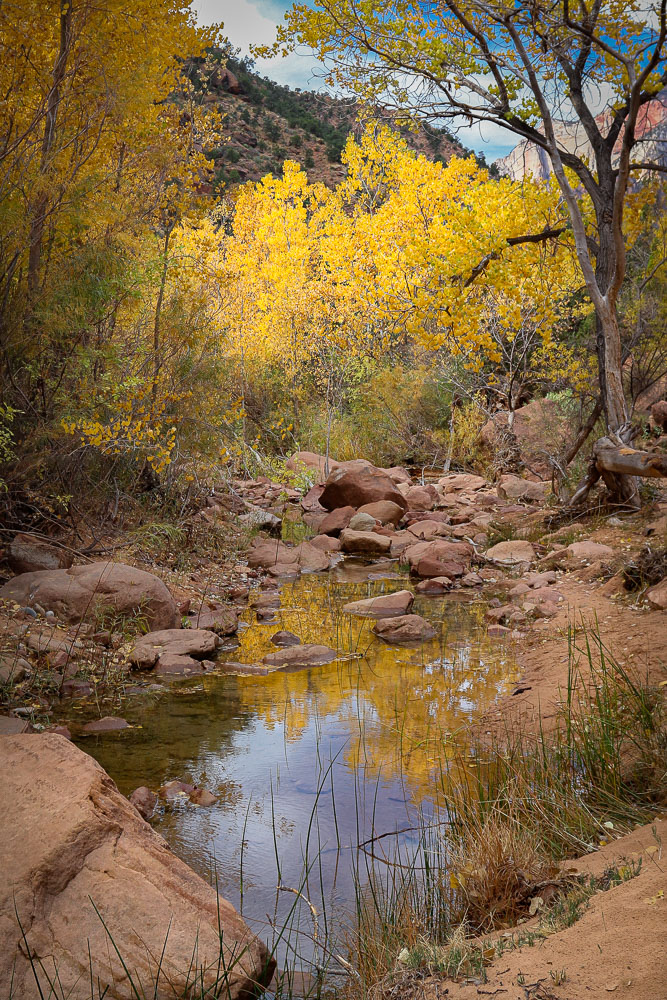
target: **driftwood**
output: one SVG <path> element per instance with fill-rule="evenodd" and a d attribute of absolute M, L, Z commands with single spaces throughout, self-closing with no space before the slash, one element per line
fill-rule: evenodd
<path fill-rule="evenodd" d="M 602 478 L 615 501 L 627 507 L 636 509 L 640 506 L 638 478 L 660 478 L 667 477 L 667 455 L 640 451 L 632 448 L 629 442 L 636 433 L 629 423 L 612 436 L 606 436 L 597 440 L 593 448 L 593 454 L 587 475 L 570 500 L 569 508 L 575 507 L 583 502 L 594 485 Z"/>

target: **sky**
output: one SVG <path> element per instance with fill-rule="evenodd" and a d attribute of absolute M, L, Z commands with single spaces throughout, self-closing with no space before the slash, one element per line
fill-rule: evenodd
<path fill-rule="evenodd" d="M 275 37 L 275 27 L 282 20 L 285 10 L 291 5 L 280 0 L 193 0 L 193 5 L 201 24 L 224 22 L 225 34 L 233 45 L 240 48 L 243 54 L 249 54 L 249 45 L 271 43 Z M 311 52 L 298 52 L 287 57 L 268 60 L 256 60 L 256 69 L 260 74 L 292 88 L 315 90 L 325 89 L 323 84 L 324 68 Z M 499 126 L 488 123 L 471 127 L 464 126 L 455 131 L 462 144 L 478 152 L 483 152 L 488 162 L 505 155 L 516 145 L 516 140 Z M 449 121 L 446 126 L 452 131 L 452 125 Z"/>

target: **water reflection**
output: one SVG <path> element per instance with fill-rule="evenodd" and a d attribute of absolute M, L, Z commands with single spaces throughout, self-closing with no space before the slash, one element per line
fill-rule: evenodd
<path fill-rule="evenodd" d="M 251 609 L 245 616 L 251 626 L 240 634 L 241 646 L 224 656 L 250 664 L 274 649 L 269 639 L 279 628 L 294 632 L 304 641 L 332 645 L 347 657 L 321 667 L 266 676 L 209 675 L 182 683 L 159 697 L 130 706 L 124 715 L 136 728 L 84 743 L 127 795 L 140 783 L 154 788 L 175 777 L 206 786 L 220 797 L 211 809 L 184 807 L 165 813 L 155 824 L 177 854 L 204 876 L 218 879 L 220 891 L 242 910 L 247 920 L 269 940 L 271 920 L 282 921 L 296 904 L 295 927 L 310 948 L 311 914 L 293 893 L 277 893 L 278 884 L 303 889 L 329 930 L 355 907 L 350 848 L 374 834 L 414 826 L 418 810 L 433 812 L 444 766 L 449 765 L 448 781 L 459 781 L 459 769 L 465 765 L 462 728 L 508 687 L 514 669 L 508 649 L 485 638 L 483 603 L 451 599 L 417 598 L 414 609 L 438 628 L 439 637 L 415 649 L 387 645 L 371 634 L 372 621 L 343 615 L 340 606 L 349 601 L 402 589 L 407 583 L 392 564 L 367 566 L 348 562 L 329 575 L 309 575 L 284 586 L 274 623 L 256 623 Z M 410 841 L 410 832 L 383 842 L 389 852 Z M 280 961 L 291 961 L 290 946 L 284 939 L 279 950 Z"/>

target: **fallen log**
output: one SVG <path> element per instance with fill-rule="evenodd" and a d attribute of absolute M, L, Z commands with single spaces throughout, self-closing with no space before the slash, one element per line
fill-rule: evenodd
<path fill-rule="evenodd" d="M 667 454 L 662 454 L 639 451 L 626 446 L 612 447 L 606 444 L 607 439 L 601 438 L 595 445 L 593 449 L 597 468 L 600 473 L 607 472 L 622 475 L 657 478 L 667 477 Z"/>

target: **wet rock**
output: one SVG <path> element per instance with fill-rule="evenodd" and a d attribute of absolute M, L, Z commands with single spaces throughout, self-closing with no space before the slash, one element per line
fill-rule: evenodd
<path fill-rule="evenodd" d="M 295 579 L 300 575 L 301 571 L 297 563 L 278 563 L 270 567 L 267 572 L 272 577 L 278 579 Z"/>
<path fill-rule="evenodd" d="M 504 626 L 497 624 L 493 624 L 488 627 L 487 631 L 487 635 L 491 637 L 496 637 L 498 638 L 506 636 L 510 633 L 510 629 Z"/>
<path fill-rule="evenodd" d="M 485 582 L 478 573 L 474 572 L 469 572 L 462 577 L 461 582 L 462 585 L 468 587 L 480 586 Z"/>
<path fill-rule="evenodd" d="M 165 801 L 170 802 L 176 801 L 180 799 L 189 798 L 191 792 L 195 791 L 195 786 L 191 784 L 178 780 L 171 780 L 158 789 L 158 796 Z"/>
<path fill-rule="evenodd" d="M 414 601 L 414 596 L 410 591 L 402 590 L 389 594 L 381 595 L 376 597 L 358 600 L 344 605 L 342 610 L 347 613 L 357 615 L 378 618 L 385 618 L 403 616 L 410 610 Z"/>
<path fill-rule="evenodd" d="M 378 533 L 369 531 L 359 532 L 346 527 L 341 533 L 340 538 L 342 551 L 349 553 L 372 554 L 388 554 L 391 549 L 391 540 L 387 537 Z"/>
<path fill-rule="evenodd" d="M 472 546 L 465 542 L 456 542 L 441 540 L 419 542 L 407 548 L 402 557 L 408 561 L 412 572 L 421 577 L 438 577 L 443 576 L 451 578 L 464 575 L 469 565 L 473 552 Z"/>
<path fill-rule="evenodd" d="M 287 630 L 282 630 L 275 633 L 270 640 L 273 645 L 283 648 L 296 646 L 301 644 L 300 638 L 293 633 Z"/>
<path fill-rule="evenodd" d="M 246 664 L 235 661 L 228 661 L 217 664 L 218 669 L 223 673 L 238 676 L 251 675 L 266 676 L 273 670 L 261 664 Z"/>
<path fill-rule="evenodd" d="M 72 564 L 73 558 L 72 554 L 63 549 L 33 535 L 25 533 L 17 533 L 8 547 L 7 560 L 14 573 L 21 574 L 30 572 L 63 569 L 69 568 Z"/>
<path fill-rule="evenodd" d="M 318 528 L 320 534 L 330 535 L 336 537 L 340 534 L 341 531 L 348 527 L 351 518 L 355 515 L 356 509 L 350 505 L 337 508 L 325 515 Z"/>
<path fill-rule="evenodd" d="M 72 738 L 71 732 L 68 726 L 63 724 L 55 724 L 47 727 L 44 731 L 45 732 L 59 735 L 69 740 L 73 739 Z"/>
<path fill-rule="evenodd" d="M 262 658 L 262 663 L 270 667 L 293 669 L 324 665 L 338 658 L 338 653 L 329 647 L 317 644 L 302 644 L 271 653 Z"/>
<path fill-rule="evenodd" d="M 76 699 L 89 697 L 93 692 L 93 686 L 89 681 L 76 679 L 65 679 L 61 685 L 60 690 L 60 696 L 64 699 Z"/>
<path fill-rule="evenodd" d="M 328 477 L 320 499 L 321 505 L 329 510 L 346 506 L 357 508 L 369 503 L 388 500 L 394 502 L 403 510 L 407 509 L 406 501 L 394 483 L 383 471 L 363 462 L 351 462 L 333 471 Z"/>
<path fill-rule="evenodd" d="M 130 617 L 141 615 L 155 628 L 174 628 L 179 624 L 179 615 L 175 601 L 163 582 L 152 574 L 120 563 L 98 562 L 64 569 L 24 573 L 12 579 L 0 589 L 0 598 L 23 604 L 38 602 L 42 607 L 53 611 L 61 618 L 70 622 L 95 619 L 100 612 L 112 609 L 117 613 Z"/>
<path fill-rule="evenodd" d="M 409 614 L 394 618 L 381 620 L 376 623 L 372 630 L 377 636 L 387 642 L 405 644 L 419 643 L 433 638 L 438 634 L 431 624 L 419 615 Z"/>
<path fill-rule="evenodd" d="M 304 541 L 295 547 L 294 552 L 296 556 L 297 565 L 302 573 L 322 572 L 328 570 L 330 566 L 330 560 L 326 551 L 324 551 L 308 542 Z"/>
<path fill-rule="evenodd" d="M 132 792 L 128 799 L 132 803 L 144 820 L 149 821 L 154 815 L 158 800 L 158 796 L 146 786 L 140 786 Z"/>
<path fill-rule="evenodd" d="M 214 632 L 203 629 L 170 629 L 149 633 L 135 642 L 127 656 L 134 669 L 153 669 L 158 673 L 185 673 L 204 669 L 198 661 L 208 657 L 216 652 L 222 644 L 220 637 Z"/>
<path fill-rule="evenodd" d="M 276 607 L 268 607 L 266 608 L 258 608 L 256 611 L 256 617 L 258 622 L 265 623 L 271 623 L 276 621 Z"/>
<path fill-rule="evenodd" d="M 509 566 L 514 566 L 522 564 L 529 564 L 535 561 L 536 555 L 534 548 L 530 542 L 519 540 L 512 540 L 498 543 L 487 550 L 486 554 L 488 558 L 500 565 Z"/>
<path fill-rule="evenodd" d="M 100 719 L 89 722 L 82 727 L 84 733 L 101 733 L 117 731 L 129 728 L 129 725 L 125 719 L 117 717 L 108 716 Z"/>
<path fill-rule="evenodd" d="M 190 611 L 187 616 L 191 630 L 197 630 L 201 629 L 214 632 L 219 635 L 224 636 L 234 634 L 238 628 L 238 614 L 234 609 L 228 606 L 216 603 L 212 604 L 206 603 Z"/>
<path fill-rule="evenodd" d="M 656 610 L 667 610 L 667 577 L 660 582 L 649 589 L 645 595 L 646 599 L 651 607 Z"/>
<path fill-rule="evenodd" d="M 274 609 L 280 607 L 281 600 L 280 597 L 280 593 L 276 589 L 271 589 L 257 595 L 252 601 L 252 606 L 256 609 Z"/>
<path fill-rule="evenodd" d="M 217 797 L 207 789 L 201 788 L 196 788 L 189 794 L 190 801 L 195 805 L 202 807 L 207 807 L 212 805 L 217 801 Z"/>
<path fill-rule="evenodd" d="M 367 504 L 360 507 L 358 513 L 369 514 L 376 521 L 383 525 L 397 525 L 403 515 L 403 509 L 397 504 L 391 501 L 385 500 Z"/>
<path fill-rule="evenodd" d="M 310 540 L 310 544 L 314 547 L 326 552 L 336 552 L 341 550 L 341 544 L 339 539 L 329 535 L 321 534 L 314 537 Z"/>
<path fill-rule="evenodd" d="M 420 581 L 416 586 L 416 591 L 421 594 L 433 596 L 438 596 L 450 590 L 453 587 L 452 580 L 446 577 L 436 577 Z"/>
<path fill-rule="evenodd" d="M 348 527 L 352 530 L 357 531 L 372 531 L 376 525 L 376 521 L 374 517 L 368 513 L 358 512 L 351 517 Z"/>

